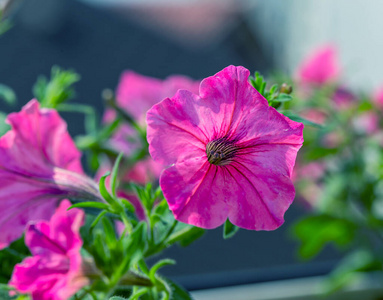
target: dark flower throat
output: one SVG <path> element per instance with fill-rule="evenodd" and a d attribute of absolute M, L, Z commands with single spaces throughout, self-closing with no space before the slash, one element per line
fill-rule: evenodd
<path fill-rule="evenodd" d="M 233 141 L 229 141 L 225 138 L 220 138 L 209 142 L 206 146 L 206 153 L 208 158 L 208 162 L 215 165 L 220 166 L 222 166 L 230 164 L 238 151 L 238 148 Z"/>

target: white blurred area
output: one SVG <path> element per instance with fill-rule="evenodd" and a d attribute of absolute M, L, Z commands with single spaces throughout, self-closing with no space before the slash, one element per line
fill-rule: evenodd
<path fill-rule="evenodd" d="M 256 5 L 248 17 L 256 34 L 261 40 L 260 44 L 266 54 L 270 55 L 275 62 L 275 65 L 292 74 L 296 67 L 305 55 L 320 45 L 332 43 L 338 46 L 339 56 L 344 67 L 344 77 L 349 84 L 356 89 L 367 91 L 383 86 L 383 1 L 379 0 L 320 0 L 269 0 L 265 1 L 255 0 Z"/>

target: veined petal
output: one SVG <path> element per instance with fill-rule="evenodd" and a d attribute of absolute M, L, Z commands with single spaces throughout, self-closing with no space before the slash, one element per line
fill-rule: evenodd
<path fill-rule="evenodd" d="M 52 109 L 39 108 L 38 100 L 31 100 L 20 112 L 10 114 L 7 120 L 13 128 L 0 138 L 0 208 L 2 212 L 0 219 L 0 249 L 7 246 L 11 242 L 21 236 L 26 224 L 30 221 L 48 220 L 53 213 L 57 205 L 63 198 L 74 197 L 78 198 L 95 199 L 100 198 L 96 183 L 84 175 L 81 165 L 80 154 L 66 129 L 66 124 L 60 117 L 56 111 Z"/>
<path fill-rule="evenodd" d="M 203 156 L 178 163 L 164 170 L 160 178 L 160 184 L 169 206 L 177 220 L 203 228 L 214 228 L 220 226 L 226 220 L 228 213 L 228 208 L 222 197 L 221 186 L 216 178 L 217 167 L 209 164 L 205 155 Z"/>
<path fill-rule="evenodd" d="M 268 106 L 267 100 L 254 89 L 247 80 L 250 74 L 248 70 L 242 67 L 229 66 L 216 74 L 203 80 L 200 87 L 200 94 L 201 100 L 199 105 L 205 106 L 209 108 L 210 114 L 209 118 L 204 118 L 206 131 L 214 134 L 210 138 L 229 136 L 236 132 L 237 124 L 247 123 L 246 116 L 256 114 L 260 107 Z"/>
<path fill-rule="evenodd" d="M 154 160 L 165 165 L 169 165 L 177 161 L 181 161 L 186 160 L 191 157 L 197 157 L 203 155 L 208 138 L 199 126 L 200 122 L 200 116 L 197 110 L 199 108 L 195 104 L 198 97 L 187 91 L 179 90 L 174 99 L 165 99 L 158 104 L 154 105 L 147 113 L 147 122 L 148 126 L 147 133 L 147 139 L 149 143 L 149 151 Z"/>
<path fill-rule="evenodd" d="M 298 122 L 293 121 L 283 115 L 274 109 L 275 108 L 261 104 L 256 106 L 257 108 L 242 121 L 238 125 L 234 130 L 232 134 L 233 138 L 237 140 L 241 143 L 256 145 L 271 144 L 289 145 L 296 146 L 301 146 L 303 142 L 303 124 Z"/>
<path fill-rule="evenodd" d="M 283 216 L 295 197 L 295 190 L 291 178 L 293 168 L 296 156 L 300 146 L 280 145 L 263 145 L 259 146 L 255 146 L 253 151 L 245 155 L 241 155 L 237 158 L 229 165 L 224 168 L 231 177 L 231 181 L 233 185 L 230 190 L 232 194 L 230 198 L 235 200 L 230 201 L 230 209 L 229 218 L 232 223 L 243 228 L 255 230 L 273 230 L 280 226 L 284 221 Z"/>
<path fill-rule="evenodd" d="M 83 174 L 80 159 L 81 155 L 67 131 L 66 123 L 60 117 L 56 111 L 51 109 L 40 109 L 37 100 L 31 100 L 20 112 L 9 114 L 7 120 L 13 128 L 0 139 L 0 168 L 17 171 L 26 174 L 40 175 L 45 176 L 52 172 L 52 166 L 60 167 L 72 171 Z"/>

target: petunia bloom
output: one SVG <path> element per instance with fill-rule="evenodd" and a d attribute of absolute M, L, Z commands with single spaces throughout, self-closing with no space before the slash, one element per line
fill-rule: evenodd
<path fill-rule="evenodd" d="M 203 228 L 215 228 L 224 223 L 227 218 L 236 226 L 253 230 L 274 230 L 284 222 L 283 215 L 294 199 L 295 192 L 291 177 L 297 153 L 303 142 L 303 124 L 292 121 L 269 106 L 267 100 L 248 83 L 249 71 L 242 67 L 230 66 L 201 82 L 199 96 L 182 89 L 171 99 L 167 98 L 155 106 L 147 113 L 149 151 L 154 160 L 169 167 L 162 172 L 160 179 L 160 186 L 176 219 Z"/>
<path fill-rule="evenodd" d="M 5 247 L 21 236 L 28 222 L 34 220 L 49 220 L 59 202 L 65 198 L 97 199 L 99 195 L 96 183 L 84 175 L 80 159 L 81 154 L 77 149 L 67 131 L 66 124 L 60 117 L 56 111 L 51 109 L 39 108 L 39 103 L 35 100 L 31 100 L 20 112 L 10 114 L 6 120 L 13 128 L 0 138 L 0 212 L 0 249 Z"/>
<path fill-rule="evenodd" d="M 25 259 L 19 264 L 15 266 L 9 286 L 12 286 L 21 293 L 30 293 L 33 300 L 63 300 L 68 299 L 84 286 L 88 284 L 89 280 L 84 275 L 82 269 L 82 259 L 80 253 L 82 242 L 79 231 L 84 222 L 84 212 L 79 209 L 72 209 L 67 211 L 71 204 L 68 200 L 63 200 L 51 218 L 49 222 L 45 221 L 30 224 L 26 232 L 25 241 L 33 256 Z"/>
<path fill-rule="evenodd" d="M 323 85 L 335 80 L 339 77 L 340 73 L 340 65 L 337 56 L 337 52 L 336 48 L 332 45 L 326 45 L 320 48 L 319 48 L 306 58 L 298 68 L 297 72 L 298 80 L 305 84 L 310 84 Z"/>
<path fill-rule="evenodd" d="M 168 97 L 173 97 L 178 89 L 186 89 L 198 93 L 199 81 L 195 81 L 185 76 L 179 75 L 172 75 L 163 80 L 142 75 L 129 70 L 124 72 L 121 76 L 116 92 L 116 101 L 117 105 L 134 118 L 140 126 L 146 126 L 145 119 L 147 111 L 155 104 Z M 110 141 L 111 146 L 119 152 L 123 152 L 127 155 L 131 154 L 140 146 L 140 142 L 134 129 L 130 125 L 126 124 L 118 129 L 112 137 Z M 104 116 L 104 122 L 111 122 L 115 117 L 115 112 L 111 110 L 107 110 Z M 141 176 L 147 176 L 141 172 Z"/>

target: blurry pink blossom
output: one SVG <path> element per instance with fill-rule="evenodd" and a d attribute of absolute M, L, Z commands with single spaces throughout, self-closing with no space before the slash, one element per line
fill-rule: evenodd
<path fill-rule="evenodd" d="M 216 74 L 203 80 L 200 86 L 200 97 L 186 90 L 179 91 L 172 99 L 167 98 L 152 107 L 147 114 L 149 151 L 154 160 L 161 164 L 170 166 L 161 173 L 160 184 L 169 206 L 177 220 L 203 228 L 214 228 L 223 224 L 227 218 L 236 226 L 253 230 L 274 230 L 284 222 L 283 215 L 294 199 L 295 192 L 291 177 L 297 153 L 303 142 L 303 124 L 292 121 L 269 106 L 267 101 L 248 83 L 249 71 L 242 67 L 229 66 Z"/>
<path fill-rule="evenodd" d="M 380 88 L 376 90 L 372 98 L 375 103 L 379 108 L 383 108 L 383 87 L 380 87 Z"/>
<path fill-rule="evenodd" d="M 30 293 L 33 300 L 64 300 L 68 299 L 84 286 L 88 284 L 89 280 L 84 275 L 82 269 L 82 259 L 80 253 L 82 242 L 79 232 L 81 226 L 84 222 L 84 212 L 79 209 L 72 209 L 67 211 L 71 204 L 68 200 L 63 200 L 49 221 L 41 221 L 36 223 L 32 223 L 28 226 L 25 237 L 25 243 L 29 248 L 33 256 L 26 258 L 19 264 L 15 266 L 9 285 L 13 287 L 21 293 Z"/>
<path fill-rule="evenodd" d="M 343 110 L 352 108 L 356 103 L 357 99 L 356 97 L 351 91 L 344 87 L 338 87 L 335 91 L 332 97 L 333 103 L 334 103 L 334 107 L 339 110 Z"/>
<path fill-rule="evenodd" d="M 39 108 L 38 100 L 31 100 L 20 112 L 10 114 L 6 120 L 13 128 L 0 138 L 0 244 L 0 250 L 22 235 L 26 225 L 29 221 L 48 220 L 61 200 L 69 197 L 95 200 L 99 197 L 97 184 L 83 174 L 80 158 L 81 154 L 77 149 L 67 131 L 66 124 L 54 109 Z"/>
<path fill-rule="evenodd" d="M 326 45 L 317 49 L 302 62 L 297 71 L 297 76 L 299 81 L 305 84 L 323 85 L 333 81 L 337 80 L 339 76 L 341 68 L 337 56 L 337 48 L 333 45 Z"/>
<path fill-rule="evenodd" d="M 356 116 L 352 119 L 352 121 L 353 127 L 356 132 L 365 134 L 370 135 L 377 131 L 379 126 L 379 118 L 376 112 L 372 111 L 368 111 Z"/>

